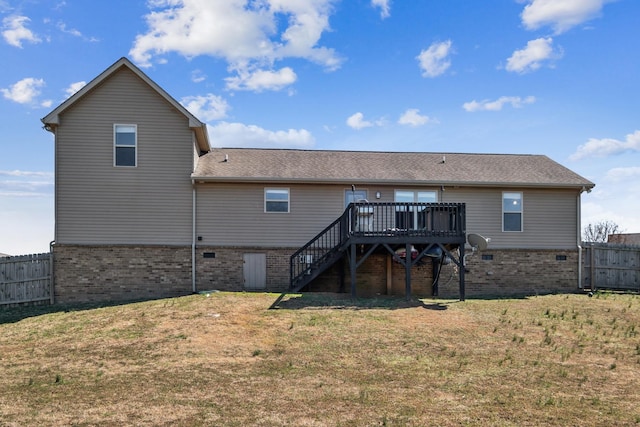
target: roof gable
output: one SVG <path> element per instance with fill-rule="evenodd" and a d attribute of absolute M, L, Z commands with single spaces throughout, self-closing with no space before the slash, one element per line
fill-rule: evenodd
<path fill-rule="evenodd" d="M 206 125 L 198 119 L 130 61 L 126 58 L 122 57 L 99 75 L 53 110 L 41 120 L 47 130 L 55 129 L 60 123 L 60 115 L 78 101 L 89 94 L 93 89 L 112 76 L 124 67 L 131 71 L 156 92 L 168 103 L 171 105 L 188 119 L 189 127 L 194 131 L 198 145 L 201 151 L 210 151 L 208 136 Z"/>
<path fill-rule="evenodd" d="M 403 185 L 438 185 L 567 188 L 592 188 L 595 184 L 543 155 L 483 154 L 406 152 L 325 151 L 313 150 L 253 149 L 216 148 L 200 159 L 192 178 L 202 181 L 255 181 L 327 183 L 373 183 Z"/>

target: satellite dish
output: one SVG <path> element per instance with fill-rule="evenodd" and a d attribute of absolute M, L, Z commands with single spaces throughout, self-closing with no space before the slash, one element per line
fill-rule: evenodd
<path fill-rule="evenodd" d="M 486 249 L 491 239 L 489 238 L 484 237 L 481 235 L 473 233 L 472 233 L 468 235 L 468 241 L 474 250 L 476 249 L 481 251 Z"/>

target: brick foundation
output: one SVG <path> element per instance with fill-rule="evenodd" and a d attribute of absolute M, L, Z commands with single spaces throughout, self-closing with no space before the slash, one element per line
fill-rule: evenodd
<path fill-rule="evenodd" d="M 62 303 L 142 300 L 186 295 L 192 292 L 191 275 L 191 247 L 155 246 L 110 246 L 64 245 L 56 244 L 54 248 L 54 282 L 55 302 Z"/>
<path fill-rule="evenodd" d="M 578 288 L 578 250 L 543 250 L 505 249 L 503 250 L 488 250 L 481 253 L 472 254 L 467 257 L 467 267 L 468 271 L 465 276 L 466 297 L 478 297 L 491 296 L 496 297 L 547 294 L 552 293 L 569 293 L 576 292 Z M 439 295 L 443 297 L 458 297 L 458 285 L 457 280 L 445 286 L 441 285 Z M 492 256 L 492 260 L 482 259 L 483 254 L 485 257 Z M 443 271 L 442 275 L 447 274 Z"/>
<path fill-rule="evenodd" d="M 197 247 L 196 252 L 196 273 L 198 290 L 244 291 L 243 255 L 249 253 L 260 253 L 266 255 L 266 287 L 263 291 L 281 292 L 289 288 L 289 258 L 295 249 L 237 247 Z"/>
<path fill-rule="evenodd" d="M 192 293 L 190 247 L 151 246 L 90 246 L 54 245 L 55 298 L 57 302 L 120 301 L 161 298 L 185 295 Z M 466 297 L 533 295 L 538 294 L 575 292 L 577 288 L 578 250 L 492 250 L 467 256 Z M 196 252 L 196 290 L 244 291 L 243 255 L 247 253 L 263 253 L 266 257 L 266 291 L 279 292 L 287 290 L 289 285 L 289 257 L 295 251 L 291 248 L 197 247 Z M 388 254 L 372 254 L 357 270 L 357 295 L 364 297 L 380 295 L 405 296 L 405 267 L 397 262 L 388 262 Z M 340 292 L 341 275 L 344 281 L 343 292 L 351 292 L 349 265 L 346 261 L 333 266 L 310 285 L 309 291 Z M 432 265 L 430 259 L 425 258 L 423 264 L 412 267 L 412 295 L 423 297 L 432 295 Z M 459 298 L 458 268 L 453 262 L 443 267 L 439 280 L 439 298 Z M 482 255 L 491 255 L 493 260 L 482 259 Z M 389 284 L 387 271 L 390 264 L 391 280 Z"/>
<path fill-rule="evenodd" d="M 472 254 L 467 257 L 467 272 L 465 276 L 465 297 L 498 297 L 577 292 L 578 286 L 578 250 L 495 250 Z M 387 291 L 387 278 L 386 255 L 374 254 L 357 269 L 357 294 L 361 296 L 386 295 L 405 295 L 405 267 L 397 262 L 391 262 L 392 275 L 391 286 Z M 425 257 L 423 265 L 411 267 L 411 285 L 412 295 L 422 297 L 432 296 L 433 277 L 431 261 Z M 438 296 L 442 298 L 459 298 L 459 281 L 458 266 L 452 262 L 443 266 L 439 277 Z M 311 291 L 339 291 L 339 265 L 323 275 L 311 285 Z M 346 293 L 350 291 L 350 278 L 349 267 L 345 263 L 344 268 Z M 482 255 L 491 255 L 493 260 L 482 259 Z"/>

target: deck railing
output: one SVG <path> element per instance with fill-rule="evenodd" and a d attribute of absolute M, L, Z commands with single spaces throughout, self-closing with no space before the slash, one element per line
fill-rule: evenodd
<path fill-rule="evenodd" d="M 354 235 L 367 236 L 417 236 L 421 237 L 440 236 L 449 236 L 454 237 L 464 235 L 465 231 L 465 205 L 461 203 L 412 203 L 390 202 L 377 203 L 369 202 L 359 202 L 349 206 L 352 227 L 351 231 Z"/>
<path fill-rule="evenodd" d="M 465 203 L 414 203 L 392 202 L 361 202 L 350 204 L 338 218 L 291 256 L 290 263 L 290 272 L 291 288 L 303 280 L 329 265 L 339 258 L 351 239 L 356 239 L 362 243 L 384 242 L 396 239 L 422 238 L 426 239 L 464 239 L 466 227 L 465 220 Z"/>

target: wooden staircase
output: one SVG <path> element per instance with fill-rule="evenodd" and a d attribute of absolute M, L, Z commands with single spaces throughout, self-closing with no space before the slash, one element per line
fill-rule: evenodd
<path fill-rule="evenodd" d="M 297 292 L 301 290 L 334 264 L 342 258 L 345 250 L 348 246 L 349 239 L 352 234 L 350 230 L 349 224 L 355 210 L 352 203 L 343 213 L 343 214 L 307 243 L 293 254 L 290 259 L 290 292 Z"/>
<path fill-rule="evenodd" d="M 451 244 L 464 246 L 466 236 L 465 227 L 466 220 L 464 203 L 418 203 L 388 202 L 376 203 L 366 202 L 351 203 L 339 217 L 293 254 L 290 258 L 290 292 L 300 291 L 333 265 L 348 254 L 347 250 L 355 245 L 383 245 L 388 248 L 409 245 Z M 349 260 L 355 265 L 356 260 Z"/>

